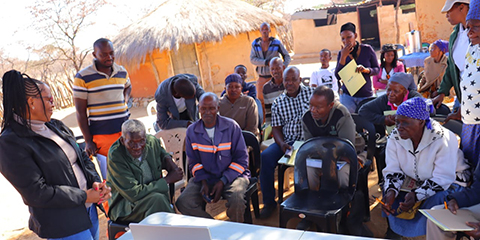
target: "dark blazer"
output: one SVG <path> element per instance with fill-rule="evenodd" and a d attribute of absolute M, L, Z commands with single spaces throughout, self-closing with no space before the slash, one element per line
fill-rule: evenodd
<path fill-rule="evenodd" d="M 182 78 L 186 78 L 194 84 L 196 91 L 195 98 L 185 100 L 186 107 L 189 114 L 192 118 L 192 121 L 195 121 L 199 119 L 196 100 L 199 100 L 200 96 L 205 92 L 202 87 L 198 83 L 197 79 L 194 75 L 188 74 L 179 74 L 165 80 L 161 83 L 156 91 L 155 95 L 155 99 L 157 103 L 157 122 L 158 126 L 162 129 L 169 129 L 173 128 L 182 127 L 186 128 L 188 124 L 188 120 L 179 120 L 180 116 L 172 95 L 171 88 L 172 83 L 177 79 Z"/>
<path fill-rule="evenodd" d="M 42 238 L 61 238 L 89 229 L 92 225 L 85 207 L 87 196 L 79 187 L 69 160 L 61 148 L 53 141 L 38 134 L 18 123 L 14 122 L 5 128 L 0 138 L 0 171 L 22 196 L 24 202 L 29 208 L 30 213 L 29 228 Z M 91 187 L 94 182 L 101 182 L 93 164 L 84 151 L 80 150 L 71 130 L 60 121 L 53 119 L 45 125 L 73 146 L 77 154 L 78 163 L 81 167 L 87 180 L 87 187 Z"/>

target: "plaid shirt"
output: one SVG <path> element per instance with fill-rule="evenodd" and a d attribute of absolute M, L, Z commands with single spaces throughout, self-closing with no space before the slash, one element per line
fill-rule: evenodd
<path fill-rule="evenodd" d="M 309 101 L 314 89 L 300 84 L 300 91 L 295 98 L 287 96 L 286 92 L 277 97 L 274 102 L 272 106 L 272 127 L 276 127 L 281 126 L 283 127 L 284 140 L 287 142 L 293 141 L 302 140 L 302 129 L 301 120 L 303 115 L 309 108 Z"/>

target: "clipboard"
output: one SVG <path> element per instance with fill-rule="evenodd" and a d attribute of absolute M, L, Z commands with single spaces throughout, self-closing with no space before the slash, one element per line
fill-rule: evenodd
<path fill-rule="evenodd" d="M 344 66 L 338 73 L 340 77 L 351 96 L 355 95 L 366 83 L 366 81 L 361 73 L 357 72 L 356 71 L 357 66 L 356 62 L 353 58 L 349 63 Z"/>

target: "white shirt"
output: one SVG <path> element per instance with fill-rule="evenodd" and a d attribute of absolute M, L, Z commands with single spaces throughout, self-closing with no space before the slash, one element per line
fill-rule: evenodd
<path fill-rule="evenodd" d="M 468 124 L 480 124 L 480 45 L 478 44 L 474 46 L 469 46 L 465 58 L 465 70 L 462 77 L 462 81 L 460 81 L 460 86 L 462 94 L 462 99 L 461 112 L 463 123 Z"/>
<path fill-rule="evenodd" d="M 214 139 L 215 127 L 211 128 L 206 128 L 205 126 L 205 129 L 207 133 L 207 134 L 212 141 L 213 143 L 214 141 Z"/>
<path fill-rule="evenodd" d="M 381 79 L 386 80 L 390 79 L 388 77 L 387 79 L 387 74 L 391 77 L 395 72 L 394 73 L 394 68 L 391 69 L 390 72 L 387 73 L 386 69 L 384 68 L 383 67 L 382 72 Z"/>
<path fill-rule="evenodd" d="M 335 91 L 333 92 L 338 92 L 338 82 L 336 78 L 334 73 L 335 69 L 334 67 L 331 67 L 327 69 L 321 68 L 317 71 L 314 71 L 311 76 L 310 81 L 310 86 L 314 85 L 318 86 L 325 85 L 333 89 Z"/>
<path fill-rule="evenodd" d="M 460 72 L 460 77 L 462 80 L 463 72 L 464 74 L 465 62 L 465 55 L 467 51 L 467 49 L 469 45 L 468 30 L 464 28 L 462 24 L 460 24 L 460 25 L 457 37 L 453 46 L 452 53 L 451 53 L 456 66 L 457 66 Z"/>
<path fill-rule="evenodd" d="M 175 103 L 177 107 L 179 113 L 181 113 L 185 111 L 186 109 L 185 99 L 183 98 L 177 98 L 173 97 Z"/>

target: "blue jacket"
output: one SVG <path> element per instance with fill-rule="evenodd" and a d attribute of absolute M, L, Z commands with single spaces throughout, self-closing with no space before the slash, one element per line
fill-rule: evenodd
<path fill-rule="evenodd" d="M 480 166 L 477 165 L 475 169 L 473 179 L 473 183 L 467 188 L 462 189 L 461 191 L 455 192 L 447 196 L 448 201 L 449 200 L 454 199 L 457 201 L 458 205 L 460 208 L 465 207 L 469 207 L 480 203 Z"/>
<path fill-rule="evenodd" d="M 288 52 L 281 42 L 281 41 L 275 38 L 270 37 L 270 43 L 266 54 L 263 53 L 261 45 L 261 36 L 252 42 L 252 46 L 250 56 L 250 60 L 252 64 L 256 66 L 257 73 L 261 76 L 266 76 L 271 75 L 269 68 L 269 63 L 272 58 L 282 56 L 285 67 L 289 65 L 291 58 Z"/>
<path fill-rule="evenodd" d="M 155 99 L 157 103 L 157 122 L 158 126 L 162 129 L 170 129 L 180 127 L 186 128 L 188 124 L 188 120 L 179 120 L 180 114 L 174 101 L 171 90 L 171 86 L 173 81 L 181 77 L 186 78 L 194 84 L 196 91 L 195 98 L 185 100 L 185 104 L 188 112 L 193 122 L 199 118 L 198 116 L 196 100 L 199 100 L 200 96 L 205 92 L 202 87 L 198 83 L 197 79 L 194 75 L 188 74 L 179 74 L 165 80 L 161 83 L 156 91 L 155 95 Z"/>
<path fill-rule="evenodd" d="M 199 182 L 203 180 L 207 180 L 208 184 L 216 184 L 223 176 L 227 180 L 227 184 L 231 184 L 238 176 L 250 177 L 250 173 L 248 169 L 248 155 L 246 145 L 240 128 L 236 122 L 229 118 L 223 117 L 218 115 L 215 127 L 214 140 L 213 144 L 206 131 L 202 120 L 197 121 L 188 127 L 186 135 L 186 152 L 188 159 L 189 167 L 195 182 Z"/>

